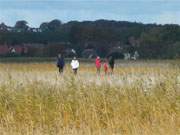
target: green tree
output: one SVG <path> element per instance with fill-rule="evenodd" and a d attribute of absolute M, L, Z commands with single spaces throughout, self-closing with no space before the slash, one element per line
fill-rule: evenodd
<path fill-rule="evenodd" d="M 24 32 L 28 30 L 29 26 L 28 27 L 28 22 L 24 20 L 20 20 L 22 21 L 17 21 L 14 27 L 15 31 L 22 32 Z"/>

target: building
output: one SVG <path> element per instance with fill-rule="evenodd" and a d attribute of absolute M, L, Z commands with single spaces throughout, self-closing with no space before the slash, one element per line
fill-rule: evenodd
<path fill-rule="evenodd" d="M 93 49 L 86 49 L 81 53 L 83 54 L 81 54 L 83 58 L 90 58 L 88 59 L 92 58 L 95 58 L 97 55 L 96 51 Z"/>
<path fill-rule="evenodd" d="M 15 56 L 13 55 L 18 56 L 22 56 L 27 54 L 28 52 L 28 48 L 24 46 L 18 45 L 12 46 L 4 45 L 0 45 L 0 56 L 13 56 L 11 55 Z"/>

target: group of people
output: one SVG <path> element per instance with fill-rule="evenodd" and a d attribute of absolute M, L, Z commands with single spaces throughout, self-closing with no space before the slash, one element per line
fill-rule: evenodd
<path fill-rule="evenodd" d="M 111 56 L 103 61 L 101 60 L 99 56 L 98 55 L 95 61 L 96 68 L 97 70 L 97 74 L 100 74 L 102 64 L 101 63 L 103 62 L 104 73 L 107 74 L 109 73 L 109 69 L 110 69 L 110 73 L 112 74 L 114 69 L 114 65 L 115 63 L 114 57 Z"/>
<path fill-rule="evenodd" d="M 95 60 L 95 65 L 97 70 L 97 74 L 100 74 L 101 68 L 103 64 L 104 72 L 106 74 L 110 73 L 112 74 L 113 72 L 115 61 L 114 57 L 110 56 L 110 57 L 103 61 L 101 60 L 99 56 L 97 56 Z M 57 60 L 57 66 L 59 70 L 60 75 L 62 73 L 63 73 L 64 68 L 65 66 L 65 62 L 64 57 L 60 54 L 59 53 Z M 76 75 L 80 65 L 78 59 L 75 57 L 74 57 L 71 62 L 70 64 L 75 75 Z"/>

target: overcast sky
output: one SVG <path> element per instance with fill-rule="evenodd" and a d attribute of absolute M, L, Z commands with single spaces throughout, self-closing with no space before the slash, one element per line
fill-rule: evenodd
<path fill-rule="evenodd" d="M 37 27 L 43 22 L 50 21 L 54 19 L 58 19 L 64 22 L 75 20 L 81 21 L 85 20 L 89 20 L 106 19 L 113 20 L 137 22 L 148 23 L 154 23 L 163 24 L 167 23 L 180 24 L 180 0 L 0 0 L 0 22 L 4 22 L 8 25 L 13 26 L 17 20 L 26 20 L 30 26 Z"/>

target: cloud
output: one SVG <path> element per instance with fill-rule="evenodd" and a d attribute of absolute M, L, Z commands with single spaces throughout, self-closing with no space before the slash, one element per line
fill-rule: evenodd
<path fill-rule="evenodd" d="M 90 20 L 105 19 L 114 20 L 138 22 L 147 23 L 158 23 L 162 24 L 169 23 L 176 23 L 180 24 L 180 20 L 178 17 L 180 14 L 179 5 L 180 7 L 180 2 L 167 2 L 165 3 L 161 1 L 170 1 L 168 0 L 145 0 L 130 0 L 110 0 L 98 0 L 98 2 L 94 0 L 51 0 L 53 1 L 48 0 L 10 0 L 13 2 L 7 2 L 8 0 L 0 0 L 0 22 L 4 22 L 8 25 L 14 25 L 17 20 L 27 20 L 30 26 L 38 27 L 41 23 L 55 19 L 58 19 L 64 22 L 75 20 L 80 20 L 78 21 L 86 20 Z M 66 2 L 68 1 L 75 1 L 73 2 Z M 25 1 L 21 3 L 20 1 Z M 131 3 L 130 1 L 135 1 Z"/>
<path fill-rule="evenodd" d="M 168 24 L 166 23 L 171 24 L 180 24 L 180 20 L 179 15 L 180 17 L 180 11 L 175 11 L 177 12 L 162 12 L 161 14 L 157 15 L 153 18 L 152 19 L 153 21 L 158 23 L 161 24 Z"/>

